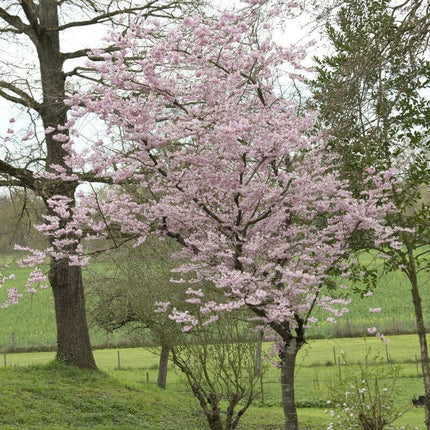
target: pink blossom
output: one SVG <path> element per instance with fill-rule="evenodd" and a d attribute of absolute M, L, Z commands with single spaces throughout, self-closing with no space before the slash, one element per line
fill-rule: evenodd
<path fill-rule="evenodd" d="M 153 311 L 157 313 L 162 313 L 166 312 L 168 308 L 171 304 L 170 302 L 155 302 L 155 306 L 157 306 L 157 308 Z"/>
<path fill-rule="evenodd" d="M 200 304 L 201 302 L 202 301 L 198 298 L 189 298 L 191 299 L 186 299 L 185 301 L 186 303 L 195 304 Z"/>
<path fill-rule="evenodd" d="M 386 338 L 383 334 L 379 333 L 377 333 L 376 336 L 380 338 L 380 340 L 384 343 L 388 343 L 389 341 L 390 340 Z"/>
<path fill-rule="evenodd" d="M 381 308 L 379 307 L 377 308 L 369 308 L 369 312 L 372 313 L 379 313 L 381 312 Z"/>
<path fill-rule="evenodd" d="M 56 133 L 58 134 L 53 135 L 53 139 L 59 142 L 67 142 L 69 140 L 69 136 L 65 134 L 61 133 Z"/>

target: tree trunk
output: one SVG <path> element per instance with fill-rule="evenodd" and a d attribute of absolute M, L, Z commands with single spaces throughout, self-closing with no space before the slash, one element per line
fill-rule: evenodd
<path fill-rule="evenodd" d="M 71 267 L 66 260 L 52 260 L 49 275 L 49 279 L 53 290 L 57 327 L 57 359 L 81 368 L 97 369 L 92 352 L 86 318 L 85 301 L 81 267 Z M 39 5 L 39 17 L 40 31 L 36 31 L 33 39 L 38 55 L 43 97 L 43 102 L 39 110 L 45 129 L 52 126 L 56 129 L 67 122 L 67 109 L 64 104 L 65 92 L 65 77 L 63 71 L 63 64 L 60 47 L 59 31 L 58 4 L 57 0 L 40 0 Z M 46 170 L 50 172 L 52 164 L 60 165 L 68 170 L 65 162 L 66 152 L 63 147 L 62 143 L 52 138 L 55 133 L 45 135 L 47 156 L 46 161 Z M 52 181 L 38 189 L 38 194 L 47 202 L 49 198 L 55 195 L 67 195 L 74 203 L 75 183 L 60 181 Z M 68 134 L 68 130 L 61 130 L 62 133 Z M 51 210 L 47 204 L 49 215 Z M 47 27 L 51 31 L 44 31 Z"/>
<path fill-rule="evenodd" d="M 66 260 L 52 261 L 49 273 L 49 280 L 53 289 L 55 306 L 57 329 L 57 359 L 69 365 L 76 366 L 80 368 L 93 369 L 97 368 L 92 352 L 86 318 L 84 292 L 82 280 L 82 272 L 81 267 L 69 266 L 67 259 Z"/>
<path fill-rule="evenodd" d="M 430 376 L 429 357 L 428 346 L 426 338 L 426 333 L 422 307 L 422 300 L 420 296 L 419 289 L 416 266 L 415 265 L 415 258 L 413 255 L 413 250 L 408 241 L 405 241 L 407 246 L 409 260 L 408 275 L 411 285 L 411 291 L 415 314 L 420 347 L 421 362 L 426 401 L 425 402 L 425 421 L 427 430 L 430 430 Z"/>
<path fill-rule="evenodd" d="M 257 334 L 256 350 L 255 355 L 255 374 L 260 378 L 262 378 L 262 370 L 261 366 L 262 356 L 262 348 L 263 338 L 264 334 L 262 330 L 259 330 Z"/>
<path fill-rule="evenodd" d="M 222 420 L 220 416 L 219 410 L 217 410 L 210 416 L 207 415 L 207 417 L 209 424 L 210 430 L 224 430 Z"/>
<path fill-rule="evenodd" d="M 294 385 L 294 377 L 296 356 L 301 346 L 297 341 L 297 339 L 293 337 L 285 343 L 283 348 L 279 355 L 281 359 L 281 379 L 282 401 L 283 408 L 285 419 L 285 430 L 298 430 L 298 420 L 295 402 Z"/>
<path fill-rule="evenodd" d="M 168 369 L 168 363 L 170 347 L 166 345 L 162 345 L 161 350 L 159 362 L 159 369 L 158 373 L 157 386 L 163 389 L 166 388 L 167 377 Z"/>

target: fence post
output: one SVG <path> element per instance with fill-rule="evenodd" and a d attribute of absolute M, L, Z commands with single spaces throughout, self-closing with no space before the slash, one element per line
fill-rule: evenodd
<path fill-rule="evenodd" d="M 121 367 L 120 362 L 120 350 L 118 350 L 117 353 L 118 369 L 122 368 Z"/>
<path fill-rule="evenodd" d="M 11 334 L 11 351 L 14 352 L 15 348 L 15 334 L 13 331 Z"/>
<path fill-rule="evenodd" d="M 8 366 L 7 365 L 6 352 L 6 351 L 4 351 L 4 367 Z"/>

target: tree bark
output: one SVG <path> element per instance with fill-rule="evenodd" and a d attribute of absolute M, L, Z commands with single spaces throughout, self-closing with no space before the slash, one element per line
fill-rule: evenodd
<path fill-rule="evenodd" d="M 421 364 L 423 375 L 423 380 L 426 400 L 425 403 L 425 415 L 426 429 L 430 430 L 430 376 L 429 357 L 428 346 L 426 338 L 426 332 L 422 307 L 422 300 L 420 296 L 416 265 L 412 247 L 409 242 L 410 241 L 405 240 L 408 252 L 409 265 L 408 266 L 408 275 L 411 285 L 411 291 L 415 314 L 420 347 Z"/>
<path fill-rule="evenodd" d="M 92 352 L 86 318 L 85 305 L 81 268 L 70 266 L 67 260 L 52 261 L 49 273 L 49 278 L 54 295 L 57 329 L 57 360 L 80 368 L 91 369 L 97 369 L 96 365 Z"/>
<path fill-rule="evenodd" d="M 210 416 L 207 415 L 208 420 L 210 428 L 210 430 L 224 430 L 222 420 L 220 414 L 220 412 L 217 407 L 216 410 L 213 410 L 213 414 Z"/>
<path fill-rule="evenodd" d="M 168 369 L 168 361 L 169 357 L 170 347 L 166 345 L 162 345 L 161 350 L 159 362 L 159 369 L 158 373 L 157 386 L 162 389 L 166 388 L 167 377 Z"/>
<path fill-rule="evenodd" d="M 285 430 L 298 430 L 298 420 L 296 407 L 295 403 L 294 382 L 295 365 L 297 354 L 301 346 L 294 336 L 290 340 L 286 341 L 282 350 L 279 355 L 281 359 L 281 379 L 282 401 L 283 408 L 285 419 Z"/>

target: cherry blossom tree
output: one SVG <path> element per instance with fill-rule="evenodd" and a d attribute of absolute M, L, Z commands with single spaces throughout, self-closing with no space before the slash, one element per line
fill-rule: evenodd
<path fill-rule="evenodd" d="M 327 278 L 335 268 L 348 277 L 347 258 L 355 236 L 364 231 L 378 243 L 385 243 L 393 233 L 377 221 L 389 208 L 382 195 L 390 173 L 379 179 L 369 172 L 369 187 L 360 197 L 354 197 L 332 167 L 332 160 L 324 149 L 324 139 L 311 135 L 314 114 L 301 114 L 295 103 L 283 94 L 284 83 L 299 72 L 304 50 L 282 47 L 273 42 L 269 22 L 276 19 L 276 11 L 258 2 L 251 2 L 238 12 L 226 11 L 212 18 L 189 16 L 160 36 L 164 30 L 157 21 L 137 20 L 128 31 L 111 37 L 118 49 L 113 52 L 94 52 L 101 61 L 91 65 L 100 73 L 101 81 L 86 94 L 74 97 L 69 102 L 73 115 L 69 128 L 85 114 L 106 121 L 110 136 L 80 153 L 74 148 L 80 137 L 74 132 L 65 138 L 64 148 L 69 151 L 68 166 L 76 172 L 112 177 L 113 183 L 136 183 L 147 197 L 143 202 L 113 186 L 103 199 L 88 195 L 80 196 L 80 206 L 68 207 L 67 197 L 53 196 L 51 206 L 56 215 L 47 219 L 44 229 L 56 242 L 58 253 L 62 248 L 74 264 L 85 264 L 83 254 L 68 255 L 68 249 L 76 237 L 107 238 L 115 231 L 137 238 L 136 246 L 151 232 L 177 240 L 183 247 L 178 256 L 181 262 L 175 270 L 175 282 L 189 282 L 189 300 L 200 308 L 197 315 L 175 307 L 170 316 L 188 331 L 199 324 L 207 325 L 218 319 L 220 313 L 247 308 L 258 322 L 278 336 L 282 396 L 286 429 L 298 429 L 294 397 L 294 369 L 297 353 L 306 341 L 306 328 L 317 320 L 311 315 L 315 307 L 325 308 L 331 321 L 346 313 L 348 301 L 335 290 L 323 288 Z M 210 283 L 215 290 L 223 293 L 220 300 L 209 298 L 194 286 L 203 280 Z M 169 303 L 159 303 L 159 311 L 169 308 Z M 67 220 L 67 229 L 58 229 Z"/>

